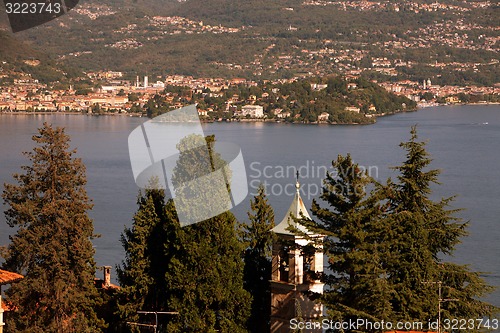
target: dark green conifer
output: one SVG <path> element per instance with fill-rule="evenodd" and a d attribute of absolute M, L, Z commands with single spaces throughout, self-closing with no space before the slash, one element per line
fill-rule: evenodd
<path fill-rule="evenodd" d="M 337 320 L 365 318 L 374 321 L 435 321 L 438 317 L 438 285 L 442 286 L 442 298 L 455 300 L 441 303 L 442 319 L 461 318 L 465 319 L 490 317 L 499 309 L 479 299 L 492 290 L 477 273 L 472 271 L 465 265 L 447 263 L 442 259 L 451 254 L 465 232 L 467 224 L 455 216 L 458 210 L 449 207 L 454 197 L 435 201 L 431 199 L 431 184 L 438 184 L 439 170 L 427 170 L 431 160 L 423 142 L 417 141 L 416 128 L 412 128 L 410 141 L 401 143 L 406 152 L 406 158 L 402 165 L 395 168 L 399 173 L 398 182 L 394 183 L 389 179 L 386 185 L 377 184 L 351 160 L 350 156 L 338 158 L 333 164 L 337 175 L 327 174 L 321 199 L 331 207 L 322 207 L 317 201 L 313 201 L 312 210 L 316 221 L 300 221 L 311 230 L 327 236 L 324 243 L 324 251 L 330 256 L 329 265 L 331 273 L 325 275 L 325 281 L 330 287 L 322 298 L 329 311 L 329 316 Z"/>
<path fill-rule="evenodd" d="M 323 302 L 327 307 L 331 318 L 341 321 L 356 320 L 362 318 L 374 321 L 386 320 L 391 318 L 392 310 L 390 300 L 393 291 L 385 279 L 386 274 L 382 253 L 386 244 L 380 243 L 381 235 L 385 230 L 381 220 L 383 208 L 374 185 L 374 180 L 348 156 L 340 156 L 332 163 L 335 173 L 328 173 L 324 182 L 323 190 L 320 198 L 332 208 L 323 207 L 314 199 L 311 210 L 317 221 L 302 222 L 315 233 L 326 235 L 323 245 L 325 253 L 330 257 L 329 264 L 330 273 L 325 273 L 325 281 L 329 287 L 323 297 Z"/>
<path fill-rule="evenodd" d="M 85 189 L 86 182 L 85 169 L 81 159 L 74 157 L 76 150 L 70 150 L 69 137 L 62 128 L 54 128 L 45 122 L 33 139 L 37 146 L 32 151 L 25 153 L 32 163 L 22 167 L 23 173 L 14 175 L 17 184 L 6 184 L 2 197 L 9 208 L 5 213 L 9 226 L 18 228 L 6 252 L 3 268 L 24 275 L 24 279 L 12 285 L 7 291 L 8 300 L 16 310 L 10 314 L 9 325 L 5 327 L 7 332 L 56 332 L 65 333 L 100 332 L 104 322 L 96 317 L 95 308 L 100 302 L 100 298 L 94 285 L 95 265 L 93 258 L 94 252 L 91 241 L 94 236 L 92 222 L 87 213 L 92 206 Z"/>
<path fill-rule="evenodd" d="M 251 202 L 251 211 L 247 213 L 251 223 L 243 225 L 243 241 L 246 246 L 244 253 L 244 259 L 245 263 L 244 276 L 245 288 L 252 296 L 252 309 L 248 327 L 251 332 L 260 333 L 269 332 L 270 328 L 271 300 L 269 280 L 271 280 L 271 253 L 274 234 L 271 230 L 274 226 L 274 211 L 268 202 L 264 187 L 260 184 L 257 194 Z"/>
<path fill-rule="evenodd" d="M 123 322 L 127 321 L 144 323 L 146 321 L 152 324 L 153 316 L 139 316 L 136 311 L 171 311 L 168 304 L 170 292 L 165 280 L 165 275 L 168 271 L 169 260 L 174 255 L 178 240 L 177 232 L 180 227 L 176 218 L 172 200 L 165 201 L 165 190 L 157 189 L 156 182 L 153 181 L 148 189 L 138 197 L 138 210 L 135 215 L 133 224 L 131 228 L 126 228 L 122 236 L 122 243 L 125 250 L 126 257 L 121 267 L 117 267 L 118 277 L 121 287 L 119 298 L 118 313 Z M 160 324 L 171 319 L 160 316 Z M 132 325 L 130 329 L 137 328 Z"/>
<path fill-rule="evenodd" d="M 144 318 L 136 315 L 137 310 L 162 311 L 173 311 L 179 313 L 162 321 L 157 332 L 244 332 L 250 309 L 251 297 L 243 287 L 243 262 L 241 255 L 243 248 L 236 234 L 237 221 L 232 213 L 226 212 L 198 223 L 185 226 L 181 229 L 173 199 L 167 200 L 165 205 L 163 191 L 149 189 L 139 200 L 139 209 L 135 216 L 132 228 L 126 230 L 123 240 L 127 258 L 119 272 L 120 281 L 124 285 L 120 308 L 123 317 L 129 320 L 144 323 Z M 173 183 L 180 192 L 176 198 L 184 205 L 183 212 L 192 220 L 204 214 L 200 200 L 208 200 L 217 195 L 223 190 L 227 195 L 228 187 L 212 189 L 210 181 L 205 182 L 206 187 L 200 188 L 189 182 L 225 166 L 219 155 L 213 152 L 214 137 L 201 138 L 212 154 L 207 154 L 207 150 L 200 149 L 200 137 L 188 136 L 179 143 L 180 154 L 173 176 Z M 216 200 L 217 205 L 228 204 L 221 200 Z"/>
<path fill-rule="evenodd" d="M 176 321 L 169 324 L 168 332 L 246 332 L 246 325 L 250 310 L 251 298 L 249 294 L 243 287 L 243 262 L 241 255 L 243 250 L 241 242 L 237 239 L 235 231 L 237 221 L 232 213 L 226 212 L 208 220 L 181 228 L 181 246 L 177 255 L 172 259 L 166 278 L 171 291 L 171 307 L 180 313 Z"/>
<path fill-rule="evenodd" d="M 237 220 L 231 212 L 225 212 L 206 220 L 181 228 L 179 235 L 181 245 L 172 260 L 166 275 L 167 283 L 172 292 L 170 306 L 180 312 L 177 321 L 169 324 L 168 332 L 246 332 L 246 325 L 250 310 L 251 298 L 243 285 L 243 261 L 241 257 L 243 246 L 236 234 Z M 174 172 L 172 181 L 176 189 L 176 203 L 179 198 L 183 205 L 196 206 L 192 211 L 184 210 L 190 219 L 204 214 L 203 206 L 210 211 L 216 211 L 222 208 L 229 209 L 227 198 L 231 176 L 226 163 L 215 150 L 215 139 L 212 135 L 206 138 L 192 135 L 181 140 L 178 146 L 180 153 Z M 225 173 L 225 183 L 214 184 L 202 176 L 221 170 Z M 194 179 L 204 179 L 194 189 L 189 182 Z M 201 140 L 206 143 L 207 149 L 202 149 Z"/>
<path fill-rule="evenodd" d="M 399 145 L 406 151 L 406 158 L 402 165 L 394 168 L 399 172 L 398 183 L 389 182 L 386 189 L 390 208 L 386 220 L 388 228 L 386 238 L 392 243 L 386 265 L 390 283 L 397 292 L 391 303 L 398 319 L 405 320 L 425 320 L 437 318 L 437 282 L 441 281 L 443 290 L 443 298 L 452 298 L 458 301 L 442 303 L 443 315 L 448 315 L 452 318 L 478 318 L 492 315 L 496 308 L 477 299 L 491 291 L 491 287 L 487 286 L 477 272 L 473 272 L 465 265 L 445 263 L 442 259 L 453 252 L 456 245 L 460 243 L 460 238 L 466 235 L 467 223 L 454 216 L 458 210 L 449 208 L 454 197 L 446 198 L 435 201 L 430 198 L 432 192 L 431 186 L 438 183 L 439 170 L 426 170 L 432 161 L 425 149 L 425 142 L 418 141 L 416 127 L 412 127 L 410 140 Z"/>

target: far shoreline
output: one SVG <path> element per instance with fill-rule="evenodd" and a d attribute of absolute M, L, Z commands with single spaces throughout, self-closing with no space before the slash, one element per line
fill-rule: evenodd
<path fill-rule="evenodd" d="M 249 123 L 256 122 L 267 123 L 288 124 L 323 125 L 340 125 L 344 126 L 349 125 L 371 125 L 376 123 L 376 119 L 376 118 L 392 116 L 400 113 L 417 112 L 420 110 L 436 107 L 443 107 L 447 106 L 451 107 L 456 106 L 496 106 L 500 105 L 500 102 L 479 102 L 477 103 L 464 103 L 442 104 L 436 104 L 432 103 L 426 104 L 422 103 L 417 105 L 416 109 L 375 115 L 372 116 L 375 121 L 364 123 L 331 123 L 323 121 L 321 122 L 293 122 L 277 119 L 264 119 L 260 118 L 256 119 L 249 118 L 222 120 L 212 119 L 214 120 L 201 119 L 201 123 Z M 55 115 L 72 116 L 110 117 L 130 117 L 151 119 L 144 115 L 137 113 L 119 113 L 89 114 L 89 113 L 66 111 L 10 111 L 0 110 L 0 115 L 25 116 Z"/>

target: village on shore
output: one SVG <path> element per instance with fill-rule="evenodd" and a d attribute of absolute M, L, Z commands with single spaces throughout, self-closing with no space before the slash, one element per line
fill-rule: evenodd
<path fill-rule="evenodd" d="M 232 86 L 239 85 L 251 87 L 260 83 L 242 78 L 227 79 L 219 78 L 195 78 L 191 76 L 171 75 L 164 77 L 156 77 L 154 82 L 150 82 L 149 76 L 137 77 L 135 81 L 124 79 L 124 73 L 115 71 L 88 72 L 87 76 L 97 88 L 81 91 L 75 89 L 71 85 L 68 89 L 54 90 L 34 79 L 23 79 L 15 80 L 14 85 L 0 87 L 0 112 L 14 114 L 57 112 L 61 113 L 111 115 L 146 116 L 145 106 L 154 96 L 161 94 L 172 110 L 190 103 L 190 98 L 166 89 L 168 87 L 178 87 L 189 88 L 192 94 L 223 98 L 223 92 Z M 468 86 L 441 86 L 433 84 L 430 79 L 419 82 L 407 80 L 393 83 L 383 82 L 378 84 L 387 91 L 407 98 L 418 103 L 418 107 L 423 107 L 447 104 L 497 104 L 500 100 L 500 84 L 490 87 Z M 264 109 L 260 102 L 270 94 L 264 93 L 260 96 L 250 95 L 246 99 L 234 94 L 225 101 L 225 110 L 215 110 L 209 106 L 205 108 L 197 108 L 202 119 L 210 121 L 222 120 L 214 115 L 214 111 L 222 111 L 227 115 L 224 120 L 263 121 L 267 120 L 278 121 L 291 117 L 290 113 L 279 109 Z M 348 74 L 345 78 L 348 90 L 357 89 L 357 85 L 352 81 L 358 77 Z M 326 88 L 327 84 L 311 83 L 311 90 L 321 90 Z M 298 78 L 282 79 L 270 83 L 281 84 L 295 82 Z M 318 115 L 318 122 L 328 122 L 328 113 Z M 359 114 L 360 108 L 354 105 L 344 109 Z"/>

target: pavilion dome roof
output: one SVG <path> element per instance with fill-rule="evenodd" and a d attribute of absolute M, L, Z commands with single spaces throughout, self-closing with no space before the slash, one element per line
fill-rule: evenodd
<path fill-rule="evenodd" d="M 278 234 L 291 235 L 296 235 L 287 229 L 291 226 L 299 230 L 304 233 L 311 235 L 312 233 L 304 226 L 293 219 L 296 218 L 304 218 L 311 219 L 311 218 L 306 208 L 300 195 L 300 184 L 297 178 L 296 187 L 296 192 L 293 200 L 282 221 L 273 228 L 272 231 Z"/>

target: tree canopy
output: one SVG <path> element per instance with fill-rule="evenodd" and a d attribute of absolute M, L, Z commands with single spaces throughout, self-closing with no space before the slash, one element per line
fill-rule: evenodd
<path fill-rule="evenodd" d="M 490 317 L 499 309 L 479 299 L 493 289 L 487 285 L 478 272 L 471 271 L 468 266 L 446 262 L 446 256 L 452 254 L 461 237 L 465 236 L 467 223 L 455 216 L 458 210 L 450 208 L 453 197 L 433 201 L 431 185 L 438 184 L 439 170 L 427 169 L 432 161 L 425 147 L 425 142 L 418 141 L 417 131 L 413 126 L 410 140 L 399 145 L 406 151 L 406 157 L 402 164 L 394 168 L 399 174 L 396 182 L 389 179 L 386 184 L 378 183 L 358 167 L 349 156 L 340 156 L 332 163 L 336 174 L 327 174 L 319 201 L 313 201 L 312 210 L 314 221 L 302 221 L 302 223 L 317 232 L 327 236 L 324 245 L 324 251 L 330 256 L 329 265 L 330 272 L 325 274 L 324 280 L 330 288 L 325 293 L 322 300 L 329 310 L 329 317 L 338 320 L 363 318 L 373 321 L 419 321 L 438 320 L 438 303 L 441 303 L 442 318 L 475 318 Z M 442 298 L 456 300 L 452 302 L 442 302 L 438 297 L 438 284 L 442 289 Z"/>
<path fill-rule="evenodd" d="M 248 212 L 249 224 L 243 224 L 242 237 L 245 246 L 244 257 L 245 268 L 244 269 L 244 280 L 245 288 L 252 296 L 252 300 L 251 315 L 248 322 L 248 328 L 250 332 L 261 333 L 269 332 L 270 328 L 271 302 L 270 285 L 272 265 L 271 264 L 271 256 L 272 244 L 275 239 L 272 229 L 274 226 L 274 211 L 268 202 L 264 186 L 260 185 L 256 194 L 250 202 L 251 211 Z"/>
<path fill-rule="evenodd" d="M 159 332 L 246 332 L 246 325 L 250 310 L 251 298 L 243 285 L 243 247 L 237 236 L 237 221 L 232 213 L 226 212 L 200 222 L 181 227 L 177 214 L 174 200 L 165 198 L 165 192 L 153 186 L 138 197 L 139 208 L 134 218 L 132 227 L 125 230 L 122 240 L 126 253 L 126 260 L 119 269 L 119 278 L 123 291 L 120 308 L 123 320 L 140 320 L 137 310 L 160 311 L 173 311 L 179 314 L 162 321 Z M 214 137 L 202 138 L 208 149 L 187 149 L 191 147 L 199 147 L 199 137 L 186 137 L 178 146 L 180 153 L 173 180 L 174 184 L 182 191 L 189 190 L 189 185 L 183 186 L 187 182 L 216 169 L 224 163 L 218 154 L 213 151 Z M 202 198 L 207 198 L 218 193 L 220 187 L 212 191 L 208 183 Z M 201 200 L 200 197 L 188 196 L 188 200 Z M 199 170 L 198 164 L 206 166 L 208 170 Z"/>
<path fill-rule="evenodd" d="M 93 258 L 94 252 L 91 241 L 94 236 L 92 221 L 87 212 L 93 207 L 85 190 L 86 181 L 85 168 L 80 159 L 74 157 L 76 150 L 70 150 L 70 140 L 63 128 L 54 128 L 45 122 L 33 139 L 36 146 L 32 151 L 25 153 L 31 163 L 22 167 L 23 173 L 14 175 L 15 184 L 6 184 L 2 196 L 9 208 L 5 213 L 9 226 L 18 228 L 5 254 L 5 262 L 3 268 L 24 275 L 24 279 L 12 285 L 7 291 L 8 301 L 16 311 L 12 312 L 11 320 L 6 328 L 6 332 L 90 332 L 100 332 L 104 322 L 96 317 L 95 307 L 100 303 L 100 297 L 94 285 L 95 263 Z"/>

